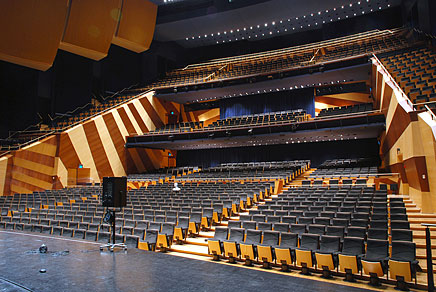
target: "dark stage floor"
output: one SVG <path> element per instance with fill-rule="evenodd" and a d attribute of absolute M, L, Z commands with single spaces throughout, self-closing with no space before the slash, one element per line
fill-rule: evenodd
<path fill-rule="evenodd" d="M 334 292 L 349 291 L 371 291 L 353 287 L 338 285 L 307 279 L 241 268 L 228 265 L 222 265 L 211 262 L 195 260 L 158 253 L 129 249 L 127 253 L 120 251 L 113 253 L 105 251 L 101 253 L 97 244 L 60 238 L 46 237 L 34 234 L 0 231 L 0 291 L 180 291 L 280 291 L 330 291 Z M 40 254 L 37 250 L 44 242 L 50 251 L 46 254 Z M 40 269 L 46 269 L 46 273 L 41 273 Z"/>

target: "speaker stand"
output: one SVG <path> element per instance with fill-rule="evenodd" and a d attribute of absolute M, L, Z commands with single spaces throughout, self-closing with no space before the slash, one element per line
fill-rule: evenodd
<path fill-rule="evenodd" d="M 123 243 L 116 243 L 116 211 L 114 208 L 112 211 L 111 209 L 112 215 L 112 219 L 113 217 L 112 224 L 112 243 L 108 242 L 107 244 L 100 246 L 100 251 L 101 251 L 106 248 L 110 251 L 113 252 L 115 248 L 120 248 L 124 250 L 125 251 L 127 251 L 127 246 Z"/>

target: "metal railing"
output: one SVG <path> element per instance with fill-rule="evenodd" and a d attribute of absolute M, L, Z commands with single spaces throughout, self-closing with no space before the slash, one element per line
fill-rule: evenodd
<path fill-rule="evenodd" d="M 436 227 L 436 224 L 422 223 L 421 224 L 421 225 L 427 227 L 425 228 L 426 236 L 426 251 L 427 271 L 427 279 L 428 291 L 430 292 L 434 292 L 435 290 L 434 282 L 433 265 L 434 265 L 432 261 L 432 245 L 431 240 L 430 227 Z"/>
<path fill-rule="evenodd" d="M 109 111 L 126 103 L 132 100 L 142 96 L 154 90 L 150 89 L 133 96 L 132 97 L 105 109 L 99 112 L 97 112 L 74 123 L 66 126 L 60 129 L 52 130 L 45 134 L 21 144 L 16 146 L 10 146 L 5 148 L 1 146 L 0 150 L 7 151 L 4 153 L 0 154 L 0 157 L 6 155 L 10 153 L 10 151 L 22 149 L 22 148 L 46 138 L 57 133 L 65 131 L 66 129 L 74 127 L 95 117 Z"/>

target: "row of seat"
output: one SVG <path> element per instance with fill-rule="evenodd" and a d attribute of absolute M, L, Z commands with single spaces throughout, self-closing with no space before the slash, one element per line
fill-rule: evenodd
<path fill-rule="evenodd" d="M 215 261 L 224 256 L 234 263 L 236 259 L 245 260 L 245 265 L 251 265 L 254 260 L 263 264 L 265 268 L 273 264 L 281 265 L 283 270 L 287 270 L 291 266 L 299 266 L 304 274 L 308 274 L 310 268 L 321 269 L 325 277 L 329 277 L 331 272 L 337 270 L 347 274 L 347 279 L 351 280 L 353 275 L 363 270 L 366 275 L 370 275 L 372 283 L 378 282 L 378 278 L 386 274 L 390 269 L 390 277 L 403 284 L 411 281 L 412 277 L 416 277 L 416 271 L 419 267 L 416 259 L 415 244 L 409 241 L 392 241 L 391 249 L 388 240 L 368 239 L 365 244 L 364 239 L 348 236 L 344 237 L 342 243 L 340 237 L 332 235 L 304 234 L 300 237 L 295 233 L 272 231 L 263 231 L 250 229 L 217 227 L 214 238 L 208 240 L 209 253 L 214 256 Z"/>
<path fill-rule="evenodd" d="M 436 101 L 436 53 L 433 48 L 425 47 L 419 47 L 415 48 L 406 49 L 378 55 L 379 59 L 414 104 L 418 104 Z"/>
<path fill-rule="evenodd" d="M 249 76 L 291 69 L 298 66 L 299 67 L 320 62 L 332 61 L 373 52 L 380 52 L 407 45 L 407 42 L 403 39 L 401 31 L 392 31 L 392 34 L 388 34 L 387 31 L 375 31 L 362 34 L 354 35 L 345 38 L 335 39 L 301 47 L 283 49 L 274 51 L 223 59 L 214 60 L 208 63 L 197 65 L 191 65 L 181 69 L 168 72 L 166 77 L 150 85 L 152 87 L 163 87 L 184 85 L 198 83 L 202 83 L 215 80 L 223 80 L 245 76 Z M 314 55 L 314 51 L 322 49 L 326 53 Z"/>
<path fill-rule="evenodd" d="M 371 103 L 366 103 L 364 104 L 351 105 L 345 106 L 337 107 L 322 109 L 318 115 L 318 118 L 331 116 L 349 114 L 354 114 L 364 112 L 372 111 L 373 109 L 373 104 Z"/>

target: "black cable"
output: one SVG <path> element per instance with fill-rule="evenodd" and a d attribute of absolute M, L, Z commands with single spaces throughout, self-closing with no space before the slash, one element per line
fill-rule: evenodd
<path fill-rule="evenodd" d="M 29 291 L 33 292 L 33 290 L 22 285 L 15 282 L 2 277 L 0 277 L 0 280 L 2 280 L 9 283 L 13 285 L 21 288 L 27 291 Z"/>

